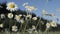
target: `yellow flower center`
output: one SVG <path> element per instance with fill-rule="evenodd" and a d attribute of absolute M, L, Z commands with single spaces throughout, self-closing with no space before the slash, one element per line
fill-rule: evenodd
<path fill-rule="evenodd" d="M 14 15 L 10 13 L 10 16 Z"/>
<path fill-rule="evenodd" d="M 55 25 L 55 23 L 51 24 L 54 25 Z"/>
<path fill-rule="evenodd" d="M 10 8 L 14 8 L 15 6 L 15 5 L 11 3 L 9 6 Z"/>
<path fill-rule="evenodd" d="M 18 19 L 20 19 L 20 16 L 17 16 Z"/>
<path fill-rule="evenodd" d="M 30 9 L 30 6 L 27 6 L 27 9 Z"/>

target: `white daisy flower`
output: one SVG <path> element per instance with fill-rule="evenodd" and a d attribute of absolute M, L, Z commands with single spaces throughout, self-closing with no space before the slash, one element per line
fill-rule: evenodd
<path fill-rule="evenodd" d="M 37 28 L 33 25 L 32 24 L 32 29 L 35 30 Z"/>
<path fill-rule="evenodd" d="M 31 11 L 31 7 L 29 6 L 25 6 L 26 10 Z"/>
<path fill-rule="evenodd" d="M 28 33 L 32 34 L 33 30 L 34 29 L 30 29 L 30 28 L 26 30 Z"/>
<path fill-rule="evenodd" d="M 44 10 L 42 11 L 43 15 L 49 14 L 45 11 L 47 10 Z"/>
<path fill-rule="evenodd" d="M 57 27 L 57 23 L 55 21 L 51 21 L 53 22 L 50 22 L 50 25 L 53 27 Z"/>
<path fill-rule="evenodd" d="M 32 15 L 28 15 L 25 17 L 29 18 L 32 18 Z"/>
<path fill-rule="evenodd" d="M 46 23 L 46 28 L 50 28 L 50 23 Z"/>
<path fill-rule="evenodd" d="M 37 8 L 33 6 L 25 6 L 26 10 L 30 11 L 37 10 Z"/>
<path fill-rule="evenodd" d="M 36 20 L 37 20 L 37 17 L 34 17 L 31 19 Z"/>
<path fill-rule="evenodd" d="M 17 5 L 13 2 L 11 2 L 7 4 L 7 8 L 5 9 L 12 11 L 14 11 L 18 9 Z"/>
<path fill-rule="evenodd" d="M 5 16 L 4 14 L 1 14 L 1 17 L 2 19 L 6 17 Z"/>
<path fill-rule="evenodd" d="M 15 20 L 16 18 L 17 22 L 20 22 L 21 16 L 19 15 L 15 15 Z"/>
<path fill-rule="evenodd" d="M 36 10 L 38 9 L 34 6 L 30 6 L 29 7 L 28 2 L 24 3 L 23 6 L 25 6 L 26 10 L 31 11 Z"/>
<path fill-rule="evenodd" d="M 8 13 L 8 18 L 13 18 L 13 14 L 12 13 Z"/>
<path fill-rule="evenodd" d="M 13 25 L 15 26 L 12 26 L 12 31 L 16 31 L 14 32 L 18 31 L 17 26 Z"/>
<path fill-rule="evenodd" d="M 46 23 L 46 28 L 45 32 L 49 30 L 50 26 L 51 26 L 50 23 Z"/>
<path fill-rule="evenodd" d="M 0 27 L 3 28 L 3 24 L 0 24 Z"/>
<path fill-rule="evenodd" d="M 19 14 L 19 16 L 22 16 L 22 14 Z"/>
<path fill-rule="evenodd" d="M 55 14 L 51 13 L 53 14 L 49 13 L 47 13 L 46 10 L 44 10 L 42 11 L 43 15 L 55 17 Z"/>

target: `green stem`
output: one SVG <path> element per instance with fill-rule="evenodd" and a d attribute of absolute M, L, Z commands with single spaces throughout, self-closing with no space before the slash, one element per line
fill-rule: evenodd
<path fill-rule="evenodd" d="M 36 29 L 37 27 L 40 22 L 41 18 L 40 18 L 38 23 L 37 24 Z"/>
<path fill-rule="evenodd" d="M 19 33 L 22 28 L 23 23 L 22 25 L 21 23 L 19 31 Z"/>
<path fill-rule="evenodd" d="M 26 21 L 26 24 L 24 30 L 25 32 L 28 22 L 29 21 Z"/>

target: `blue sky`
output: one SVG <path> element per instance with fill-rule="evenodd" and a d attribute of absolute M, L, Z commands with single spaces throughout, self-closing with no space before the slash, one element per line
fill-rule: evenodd
<path fill-rule="evenodd" d="M 45 0 L 0 0 L 0 3 L 8 1 L 6 2 L 15 2 L 21 10 L 25 10 L 25 8 L 21 5 L 25 2 L 28 2 L 29 4 L 29 5 L 37 7 L 37 10 L 32 12 L 34 13 L 38 16 L 41 16 L 42 18 L 42 10 L 45 9 L 48 13 L 52 13 L 56 14 L 56 15 L 59 19 L 58 24 L 60 24 L 60 12 L 55 10 L 58 8 L 60 8 L 60 0 L 48 0 L 48 2 Z M 43 16 L 43 18 L 51 20 L 55 20 L 56 22 L 56 18 L 53 17 Z"/>

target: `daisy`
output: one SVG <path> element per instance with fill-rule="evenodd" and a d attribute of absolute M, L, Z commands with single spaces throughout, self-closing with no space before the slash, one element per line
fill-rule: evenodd
<path fill-rule="evenodd" d="M 12 26 L 12 31 L 16 31 L 14 32 L 18 31 L 17 26 L 13 25 L 15 26 Z"/>
<path fill-rule="evenodd" d="M 12 11 L 14 11 L 18 9 L 17 5 L 13 2 L 11 2 L 7 4 L 7 8 L 5 9 Z"/>
<path fill-rule="evenodd" d="M 0 24 L 0 27 L 3 28 L 3 24 Z"/>
<path fill-rule="evenodd" d="M 53 22 L 50 22 L 50 25 L 53 27 L 57 27 L 57 23 L 55 21 L 51 21 Z"/>
<path fill-rule="evenodd" d="M 26 10 L 31 11 L 31 7 L 29 6 L 25 6 Z"/>
<path fill-rule="evenodd" d="M 12 13 L 8 13 L 8 18 L 13 18 L 13 14 Z"/>
<path fill-rule="evenodd" d="M 47 10 L 44 10 L 42 11 L 43 15 L 49 14 L 45 11 Z"/>
<path fill-rule="evenodd" d="M 17 22 L 20 22 L 21 16 L 19 15 L 15 15 L 15 20 L 16 18 Z"/>
<path fill-rule="evenodd" d="M 38 9 L 34 6 L 30 6 L 29 7 L 28 2 L 24 3 L 23 6 L 25 6 L 26 10 L 31 11 Z"/>
<path fill-rule="evenodd" d="M 26 30 L 29 34 L 32 34 L 33 30 L 33 29 L 30 28 Z"/>
<path fill-rule="evenodd" d="M 46 28 L 50 28 L 50 23 L 46 23 Z"/>
<path fill-rule="evenodd" d="M 45 32 L 49 30 L 50 26 L 51 26 L 50 23 L 46 23 L 46 28 Z"/>
<path fill-rule="evenodd" d="M 25 6 L 26 10 L 31 11 L 38 9 L 37 8 L 33 6 Z"/>
<path fill-rule="evenodd" d="M 5 16 L 4 14 L 1 14 L 1 17 L 2 19 L 6 17 Z"/>
<path fill-rule="evenodd" d="M 25 17 L 29 18 L 32 18 L 32 15 L 28 15 Z"/>
<path fill-rule="evenodd" d="M 19 14 L 19 16 L 22 16 L 22 14 Z"/>
<path fill-rule="evenodd" d="M 32 29 L 35 30 L 37 28 L 33 25 L 32 24 Z"/>
<path fill-rule="evenodd" d="M 34 17 L 31 19 L 36 20 L 37 20 L 37 17 Z"/>

